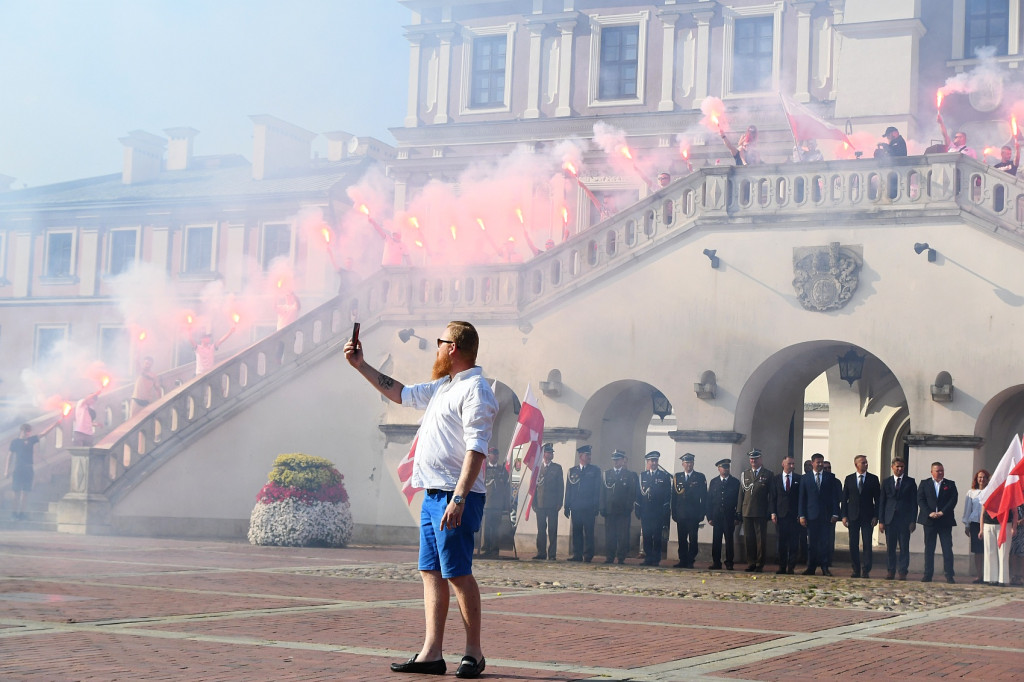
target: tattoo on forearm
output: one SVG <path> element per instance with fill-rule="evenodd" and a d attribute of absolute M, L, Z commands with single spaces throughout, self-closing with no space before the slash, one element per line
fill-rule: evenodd
<path fill-rule="evenodd" d="M 394 386 L 395 382 L 392 378 L 381 373 L 378 376 L 378 384 L 382 389 L 386 390 L 390 390 Z"/>

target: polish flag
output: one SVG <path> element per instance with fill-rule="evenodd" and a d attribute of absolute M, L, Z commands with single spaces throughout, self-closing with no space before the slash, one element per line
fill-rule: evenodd
<path fill-rule="evenodd" d="M 410 506 L 415 493 L 423 489 L 414 487 L 411 482 L 411 478 L 413 471 L 413 462 L 418 440 L 418 434 L 414 439 L 409 451 L 406 456 L 402 459 L 397 468 L 399 479 L 403 484 L 402 491 L 407 498 L 407 502 Z"/>
<path fill-rule="evenodd" d="M 844 142 L 852 148 L 855 147 L 842 129 L 818 117 L 807 108 L 783 95 L 781 95 L 783 106 L 794 136 L 797 142 L 813 139 L 836 139 Z"/>
<path fill-rule="evenodd" d="M 1006 530 L 1010 515 L 1019 505 L 1024 504 L 1024 489 L 1020 480 L 1024 474 L 1024 454 L 1019 436 L 1015 434 L 1007 450 L 1000 461 L 986 487 L 979 496 L 979 500 L 988 514 L 999 521 L 1001 527 L 998 539 L 998 546 L 1002 546 L 1006 539 Z"/>
<path fill-rule="evenodd" d="M 513 435 L 505 467 L 511 471 L 511 464 L 514 460 L 516 447 L 526 447 L 526 454 L 522 456 L 522 465 L 525 470 L 531 472 L 531 477 L 529 493 L 526 497 L 525 514 L 522 518 L 528 519 L 530 507 L 536 484 L 536 467 L 542 459 L 541 454 L 543 435 L 544 419 L 530 386 L 528 384 Z"/>

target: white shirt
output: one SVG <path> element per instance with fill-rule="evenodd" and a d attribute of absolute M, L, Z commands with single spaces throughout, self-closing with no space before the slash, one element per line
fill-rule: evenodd
<path fill-rule="evenodd" d="M 86 403 L 87 399 L 83 398 L 76 403 L 74 414 L 74 431 L 88 435 L 94 435 L 95 431 L 95 427 L 92 415 L 88 409 L 92 406 Z"/>
<path fill-rule="evenodd" d="M 974 523 L 981 523 L 981 516 L 983 508 L 979 500 L 980 495 L 984 489 L 971 489 L 966 492 L 963 516 L 961 522 L 965 524 Z"/>
<path fill-rule="evenodd" d="M 490 386 L 483 377 L 481 367 L 474 367 L 456 374 L 454 378 L 445 377 L 435 381 L 404 387 L 402 391 L 402 405 L 426 410 L 418 432 L 411 482 L 413 486 L 451 491 L 455 489 L 468 451 L 487 452 L 498 404 Z M 472 492 L 486 493 L 483 466 L 471 489 Z"/>

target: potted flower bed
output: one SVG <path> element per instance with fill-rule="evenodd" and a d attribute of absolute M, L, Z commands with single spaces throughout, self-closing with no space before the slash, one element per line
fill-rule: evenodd
<path fill-rule="evenodd" d="M 257 495 L 257 502 L 251 514 L 248 536 L 250 543 L 258 545 L 343 547 L 350 541 L 353 530 L 353 522 L 347 494 L 343 482 L 343 477 L 328 459 L 300 454 L 284 454 L 278 456 L 268 477 L 269 481 Z"/>

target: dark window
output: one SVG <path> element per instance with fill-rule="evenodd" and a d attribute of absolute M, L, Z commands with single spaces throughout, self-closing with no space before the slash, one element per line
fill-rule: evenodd
<path fill-rule="evenodd" d="M 185 255 L 184 272 L 191 273 L 212 272 L 212 259 L 213 227 L 191 227 L 186 229 L 185 246 Z"/>
<path fill-rule="evenodd" d="M 264 271 L 268 271 L 273 261 L 278 258 L 286 258 L 290 255 L 291 227 L 286 224 L 269 224 L 264 227 L 263 252 L 262 264 Z"/>
<path fill-rule="evenodd" d="M 598 98 L 602 100 L 633 99 L 637 97 L 639 26 L 629 26 L 609 27 L 601 29 L 600 39 L 599 91 Z"/>
<path fill-rule="evenodd" d="M 67 332 L 66 327 L 36 327 L 35 356 L 34 360 L 37 367 L 46 365 L 53 357 L 58 345 L 65 340 Z"/>
<path fill-rule="evenodd" d="M 965 29 L 965 56 L 972 59 L 978 50 L 987 47 L 994 47 L 996 55 L 1006 55 L 1008 51 L 1009 0 L 967 0 L 966 6 Z"/>
<path fill-rule="evenodd" d="M 772 83 L 773 49 L 773 34 L 774 20 L 772 16 L 736 19 L 734 26 L 733 69 L 732 88 L 733 92 L 757 92 L 770 90 Z"/>
<path fill-rule="evenodd" d="M 130 354 L 128 329 L 122 327 L 101 327 L 99 341 L 100 345 L 99 352 L 99 358 L 103 364 L 113 371 L 120 373 L 127 373 Z"/>
<path fill-rule="evenodd" d="M 46 264 L 45 275 L 52 277 L 65 277 L 71 275 L 73 234 L 66 232 L 60 233 L 51 233 L 47 235 Z"/>
<path fill-rule="evenodd" d="M 109 273 L 114 276 L 127 271 L 134 265 L 136 258 L 136 246 L 137 232 L 133 230 L 115 230 L 110 233 L 110 250 Z"/>
<path fill-rule="evenodd" d="M 473 40 L 472 55 L 471 108 L 490 108 L 503 106 L 505 94 L 506 60 L 507 38 L 503 35 L 477 38 Z"/>

